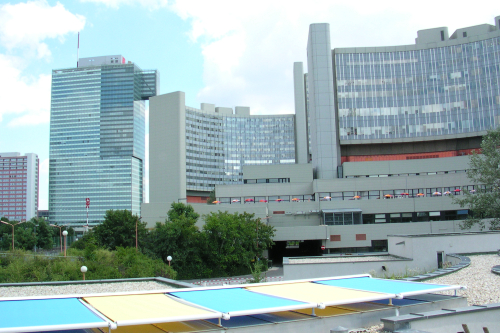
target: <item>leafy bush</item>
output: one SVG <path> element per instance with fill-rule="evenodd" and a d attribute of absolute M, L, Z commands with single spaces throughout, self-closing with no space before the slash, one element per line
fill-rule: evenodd
<path fill-rule="evenodd" d="M 177 274 L 173 269 L 158 259 L 152 259 L 132 248 L 119 248 L 115 251 L 100 249 L 93 250 L 90 255 L 86 255 L 85 250 L 70 249 L 68 253 L 71 257 L 57 257 L 35 256 L 30 252 L 18 250 L 8 255 L 0 256 L 0 283 L 15 282 L 67 281 L 82 280 L 82 275 L 80 271 L 80 266 L 87 266 L 86 279 L 92 280 L 97 279 L 107 279 L 149 277 L 160 276 L 175 279 Z"/>

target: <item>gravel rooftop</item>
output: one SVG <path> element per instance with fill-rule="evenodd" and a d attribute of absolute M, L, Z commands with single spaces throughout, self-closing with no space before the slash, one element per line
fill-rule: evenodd
<path fill-rule="evenodd" d="M 57 295 L 87 294 L 134 291 L 142 291 L 159 290 L 172 289 L 172 287 L 166 284 L 152 281 L 148 281 L 146 282 L 128 282 L 98 283 L 77 285 L 79 284 L 63 285 L 25 286 L 7 287 L 0 287 L 0 297 L 15 297 L 34 296 Z"/>
<path fill-rule="evenodd" d="M 473 255 L 467 256 L 472 260 L 469 266 L 451 274 L 436 278 L 422 281 L 428 283 L 459 285 L 467 286 L 467 290 L 458 290 L 456 295 L 467 297 L 468 305 L 481 305 L 500 302 L 500 276 L 491 272 L 492 267 L 500 264 L 500 257 L 496 253 L 491 255 Z M 366 329 L 368 333 L 383 333 L 383 325 L 377 325 Z M 454 291 L 446 291 L 442 294 L 454 295 Z"/>

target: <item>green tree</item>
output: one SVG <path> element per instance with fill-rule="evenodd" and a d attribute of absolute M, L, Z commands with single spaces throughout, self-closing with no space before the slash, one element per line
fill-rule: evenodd
<path fill-rule="evenodd" d="M 34 233 L 36 232 L 35 236 L 36 238 L 36 245 L 38 248 L 49 249 L 53 248 L 53 237 L 56 236 L 54 231 L 43 218 L 37 218 L 33 217 L 30 221 L 23 224 L 26 227 L 32 228 Z"/>
<path fill-rule="evenodd" d="M 248 273 L 249 267 L 251 262 L 262 256 L 262 252 L 273 245 L 274 228 L 265 224 L 258 218 L 254 218 L 254 214 L 243 213 L 243 214 L 223 212 L 219 211 L 218 213 L 213 212 L 203 217 L 206 223 L 203 227 L 203 259 L 207 264 L 210 276 L 231 276 Z"/>
<path fill-rule="evenodd" d="M 482 218 L 491 218 L 490 223 L 490 229 L 498 229 L 500 226 L 500 152 L 499 148 L 500 144 L 500 127 L 490 131 L 483 138 L 481 146 L 481 153 L 474 152 L 471 156 L 469 165 L 470 167 L 467 171 L 467 176 L 471 182 L 475 185 L 475 192 L 463 191 L 463 198 L 456 197 L 452 199 L 462 207 L 467 207 L 474 213 L 466 219 L 461 225 L 461 229 L 468 229 L 477 224 L 483 230 L 485 226 L 485 220 Z"/>
<path fill-rule="evenodd" d="M 138 242 L 141 249 L 147 234 L 146 223 L 140 221 L 140 219 L 137 215 L 133 215 L 129 210 L 107 210 L 105 216 L 104 221 L 99 225 L 93 229 L 94 234 L 98 244 L 103 247 L 114 251 L 118 247 L 135 247 L 136 241 L 136 225 L 137 223 Z"/>
<path fill-rule="evenodd" d="M 195 221 L 182 216 L 178 218 L 164 223 L 157 223 L 155 228 L 151 231 L 149 236 L 148 247 L 153 254 L 162 259 L 166 263 L 168 263 L 167 259 L 168 255 L 172 257 L 172 266 L 178 273 L 179 279 L 193 279 L 203 277 L 204 267 L 200 254 L 200 249 L 199 245 L 200 233 L 198 229 L 195 225 Z"/>
<path fill-rule="evenodd" d="M 1 229 L 2 235 L 2 241 L 1 245 L 2 249 L 7 250 L 12 249 L 12 227 L 9 225 L 14 225 L 14 245 L 15 249 L 30 250 L 34 248 L 36 240 L 34 233 L 34 225 L 30 222 L 20 223 L 16 221 L 10 221 L 8 225 L 2 223 Z"/>
<path fill-rule="evenodd" d="M 181 216 L 185 216 L 187 218 L 191 220 L 197 221 L 200 215 L 194 211 L 194 209 L 191 205 L 187 205 L 183 203 L 175 203 L 175 202 L 171 204 L 171 209 L 167 212 L 168 220 L 172 221 L 181 217 Z"/>
<path fill-rule="evenodd" d="M 257 260 L 254 262 L 253 269 L 251 265 L 250 268 L 252 279 L 249 280 L 248 283 L 258 283 L 265 282 L 265 276 L 261 275 L 264 269 L 264 265 L 261 260 Z"/>
<path fill-rule="evenodd" d="M 151 230 L 148 236 L 147 247 L 148 252 L 168 263 L 167 258 L 170 255 L 173 259 L 171 263 L 177 272 L 180 279 L 193 279 L 202 277 L 205 269 L 200 254 L 200 248 L 199 244 L 200 238 L 200 231 L 195 225 L 199 216 L 193 209 L 192 206 L 181 203 L 173 203 L 168 213 L 169 218 L 163 223 L 158 222 L 153 230 Z"/>
<path fill-rule="evenodd" d="M 211 191 L 208 198 L 207 199 L 207 204 L 213 204 L 214 201 L 216 201 L 215 189 Z"/>

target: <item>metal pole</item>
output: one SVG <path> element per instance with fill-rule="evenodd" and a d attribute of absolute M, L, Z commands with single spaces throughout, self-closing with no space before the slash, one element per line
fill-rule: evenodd
<path fill-rule="evenodd" d="M 67 237 L 68 236 L 64 235 L 64 256 L 66 257 L 67 241 Z"/>
<path fill-rule="evenodd" d="M 12 249 L 14 252 L 14 225 L 12 225 Z"/>
<path fill-rule="evenodd" d="M 138 251 L 138 218 L 136 215 L 136 223 L 135 228 L 136 238 L 135 242 L 136 240 L 136 251 Z"/>
<path fill-rule="evenodd" d="M 63 227 L 59 227 L 60 231 L 60 250 L 61 254 L 63 252 L 62 247 L 62 230 L 61 228 Z"/>

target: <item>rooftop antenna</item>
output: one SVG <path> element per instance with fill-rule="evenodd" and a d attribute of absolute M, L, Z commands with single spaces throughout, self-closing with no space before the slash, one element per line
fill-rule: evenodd
<path fill-rule="evenodd" d="M 77 69 L 79 66 L 79 33 L 78 31 L 78 36 L 77 51 Z"/>

